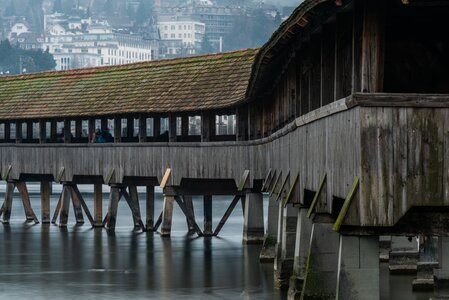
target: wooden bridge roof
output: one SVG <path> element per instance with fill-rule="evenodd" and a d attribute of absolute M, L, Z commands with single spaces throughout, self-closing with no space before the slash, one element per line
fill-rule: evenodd
<path fill-rule="evenodd" d="M 247 49 L 232 52 L 130 64 L 124 65 L 48 72 L 16 76 L 0 77 L 0 119 L 6 120 L 12 119 L 50 118 L 106 115 L 130 113 L 154 113 L 190 111 L 225 108 L 244 101 L 253 63 L 258 49 Z"/>

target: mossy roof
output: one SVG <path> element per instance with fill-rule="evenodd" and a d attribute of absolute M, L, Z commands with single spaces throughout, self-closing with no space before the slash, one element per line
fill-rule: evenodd
<path fill-rule="evenodd" d="M 244 101 L 257 49 L 245 49 L 232 52 L 130 64 L 124 65 L 48 72 L 16 76 L 0 77 L 0 119 L 28 119 L 112 115 L 132 113 L 158 113 L 196 111 L 226 108 Z"/>

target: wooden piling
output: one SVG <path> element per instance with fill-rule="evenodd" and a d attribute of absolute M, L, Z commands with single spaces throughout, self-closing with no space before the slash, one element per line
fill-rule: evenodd
<path fill-rule="evenodd" d="M 4 205 L 3 218 L 2 223 L 5 224 L 9 224 L 11 213 L 12 206 L 13 194 L 15 187 L 15 182 L 13 181 L 8 181 L 6 186 L 5 197 Z"/>
<path fill-rule="evenodd" d="M 73 186 L 68 186 L 69 189 L 71 194 L 72 202 L 75 216 L 77 225 L 78 224 L 84 224 L 84 219 L 81 204 L 81 202 L 78 196 L 75 191 L 74 192 Z"/>
<path fill-rule="evenodd" d="M 27 188 L 26 183 L 21 181 L 16 181 L 16 186 L 21 195 L 23 205 L 27 221 L 34 221 L 36 224 L 40 222 L 39 221 L 32 208 Z"/>
<path fill-rule="evenodd" d="M 43 224 L 50 223 L 50 182 L 48 181 L 43 181 L 40 183 L 41 203 L 41 221 Z"/>
<path fill-rule="evenodd" d="M 195 220 L 194 208 L 193 207 L 192 196 L 186 195 L 184 195 L 183 198 L 186 208 L 187 215 L 186 218 L 188 226 L 189 234 L 194 233 L 195 231 L 195 227 L 193 223 L 189 220 Z"/>
<path fill-rule="evenodd" d="M 59 197 L 59 199 L 56 207 L 54 213 L 51 223 L 54 224 L 55 224 L 61 208 L 62 204 L 62 192 Z"/>
<path fill-rule="evenodd" d="M 152 231 L 154 227 L 154 186 L 147 186 L 146 189 L 146 226 L 147 230 Z"/>
<path fill-rule="evenodd" d="M 108 230 L 114 231 L 115 230 L 117 214 L 118 204 L 120 197 L 120 186 L 115 185 L 111 185 L 109 200 L 108 214 L 106 226 Z"/>
<path fill-rule="evenodd" d="M 127 188 L 129 188 L 129 195 L 127 194 L 125 190 L 124 195 L 126 200 L 131 210 L 133 215 L 134 225 L 135 228 L 142 228 L 142 230 L 145 230 L 145 227 L 142 221 L 140 210 L 140 207 L 138 197 L 137 187 L 135 185 L 131 185 Z"/>
<path fill-rule="evenodd" d="M 94 185 L 94 196 L 93 194 L 94 200 L 94 227 L 103 227 L 103 221 L 102 223 L 103 218 L 102 209 L 102 185 L 101 183 L 97 183 L 95 184 Z"/>
<path fill-rule="evenodd" d="M 68 220 L 69 208 L 71 197 L 71 193 L 70 188 L 68 184 L 63 184 L 62 196 L 61 201 L 61 208 L 59 220 L 59 227 L 66 227 L 67 225 Z"/>
<path fill-rule="evenodd" d="M 94 220 L 87 205 L 84 200 L 76 184 L 75 183 L 72 187 L 72 198 L 77 198 L 89 221 L 92 226 L 94 226 Z"/>
<path fill-rule="evenodd" d="M 205 236 L 211 236 L 213 232 L 212 231 L 212 196 L 210 195 L 206 195 L 203 197 L 204 213 L 204 228 L 203 232 Z"/>
<path fill-rule="evenodd" d="M 174 195 L 170 194 L 164 194 L 164 201 L 162 219 L 161 236 L 170 236 L 171 234 L 172 218 L 173 213 L 173 209 Z"/>

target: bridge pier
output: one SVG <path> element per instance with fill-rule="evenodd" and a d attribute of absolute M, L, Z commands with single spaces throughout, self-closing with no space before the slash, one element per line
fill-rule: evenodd
<path fill-rule="evenodd" d="M 183 198 L 186 208 L 187 213 L 186 220 L 188 227 L 188 234 L 194 234 L 196 231 L 195 225 L 193 224 L 195 220 L 194 208 L 193 207 L 192 196 L 188 195 L 185 195 L 181 198 Z M 188 217 L 189 215 L 190 217 L 190 218 Z"/>
<path fill-rule="evenodd" d="M 270 263 L 274 262 L 276 251 L 276 244 L 278 231 L 277 227 L 279 214 L 278 209 L 279 211 L 275 196 L 270 193 L 268 201 L 268 212 L 267 221 L 266 232 L 263 243 L 263 247 L 260 254 L 260 262 L 266 263 Z"/>
<path fill-rule="evenodd" d="M 263 206 L 263 196 L 261 192 L 248 192 L 245 197 L 244 220 L 243 243 L 247 244 L 254 243 L 262 243 L 264 236 L 264 229 Z"/>
<path fill-rule="evenodd" d="M 337 276 L 338 264 L 338 252 L 340 239 L 339 234 L 333 231 L 332 227 L 333 223 L 313 223 L 311 231 L 311 238 L 309 246 L 305 273 L 302 294 L 302 298 L 314 297 L 320 299 L 330 299 L 336 297 Z M 376 258 L 378 261 L 378 252 Z"/>
<path fill-rule="evenodd" d="M 304 281 L 304 277 L 306 272 L 306 267 L 308 251 L 309 250 L 312 224 L 311 220 L 307 217 L 307 213 L 308 209 L 305 207 L 301 207 L 298 211 L 297 225 L 296 230 L 296 239 L 294 256 L 293 273 L 290 278 L 288 295 L 288 299 L 299 299 L 302 289 Z"/>
<path fill-rule="evenodd" d="M 395 274 L 416 274 L 417 264 L 419 253 L 418 243 L 415 237 L 396 236 L 392 236 L 391 243 L 391 249 L 389 257 L 389 267 L 390 273 Z"/>
<path fill-rule="evenodd" d="M 417 277 L 412 281 L 413 290 L 433 290 L 434 286 L 434 281 L 433 277 L 434 269 L 438 267 L 438 258 L 437 253 L 438 243 L 438 239 L 431 236 L 421 236 L 420 239 L 423 242 L 420 244 L 419 255 L 419 259 L 417 263 Z"/>
<path fill-rule="evenodd" d="M 449 299 L 449 237 L 443 237 L 439 236 L 438 239 L 438 258 L 439 262 L 438 264 L 438 268 L 434 269 L 434 295 L 433 299 Z"/>
<path fill-rule="evenodd" d="M 336 299 L 357 299 L 376 300 L 380 298 L 379 258 L 379 236 L 350 236 L 340 235 L 339 239 L 338 270 Z"/>
<path fill-rule="evenodd" d="M 59 221 L 59 227 L 67 227 L 68 218 L 70 201 L 71 197 L 70 193 L 70 188 L 68 183 L 63 183 L 63 187 L 61 201 L 61 207 Z"/>
<path fill-rule="evenodd" d="M 279 288 L 283 288 L 288 287 L 289 281 L 292 274 L 293 268 L 296 239 L 297 212 L 296 211 L 292 204 L 287 204 L 285 208 L 281 200 L 278 203 L 279 212 L 278 227 L 278 234 L 276 248 L 276 254 L 274 262 L 274 273 L 276 284 Z"/>

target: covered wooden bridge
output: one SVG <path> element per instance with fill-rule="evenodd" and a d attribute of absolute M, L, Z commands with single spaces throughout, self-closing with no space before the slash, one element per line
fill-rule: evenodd
<path fill-rule="evenodd" d="M 133 211 L 136 225 L 144 227 L 136 201 L 136 186 L 147 186 L 147 229 L 162 223 L 162 235 L 170 235 L 173 202 L 177 202 L 186 214 L 190 230 L 207 235 L 213 234 L 208 213 L 203 230 L 195 223 L 190 195 L 203 195 L 206 211 L 210 212 L 211 195 L 235 195 L 234 200 L 215 232 L 216 234 L 239 199 L 245 199 L 244 240 L 253 241 L 265 237 L 263 256 L 274 259 L 279 281 L 283 286 L 290 280 L 290 296 L 359 299 L 379 299 L 379 235 L 431 235 L 440 237 L 440 259 L 447 251 L 449 188 L 448 158 L 449 70 L 447 23 L 449 1 L 399 0 L 305 0 L 293 13 L 262 48 L 139 64 L 0 78 L 0 166 L 8 187 L 2 211 L 8 223 L 14 186 L 22 190 L 26 204 L 26 181 L 41 181 L 44 220 L 49 222 L 48 185 L 53 180 L 64 184 L 61 200 L 60 225 L 66 225 L 70 198 L 82 205 L 82 198 L 75 185 L 82 183 L 111 185 L 109 210 L 104 222 L 108 228 L 114 229 L 118 199 L 125 197 Z M 436 295 L 447 295 L 446 276 L 449 265 L 442 258 L 435 272 Z M 157 222 L 153 219 L 154 188 L 157 184 L 164 188 L 164 210 Z M 268 228 L 264 231 L 262 212 L 262 191 L 269 194 Z M 94 143 L 95 129 L 111 132 L 114 142 Z M 101 198 L 97 195 L 93 223 L 102 225 Z"/>

